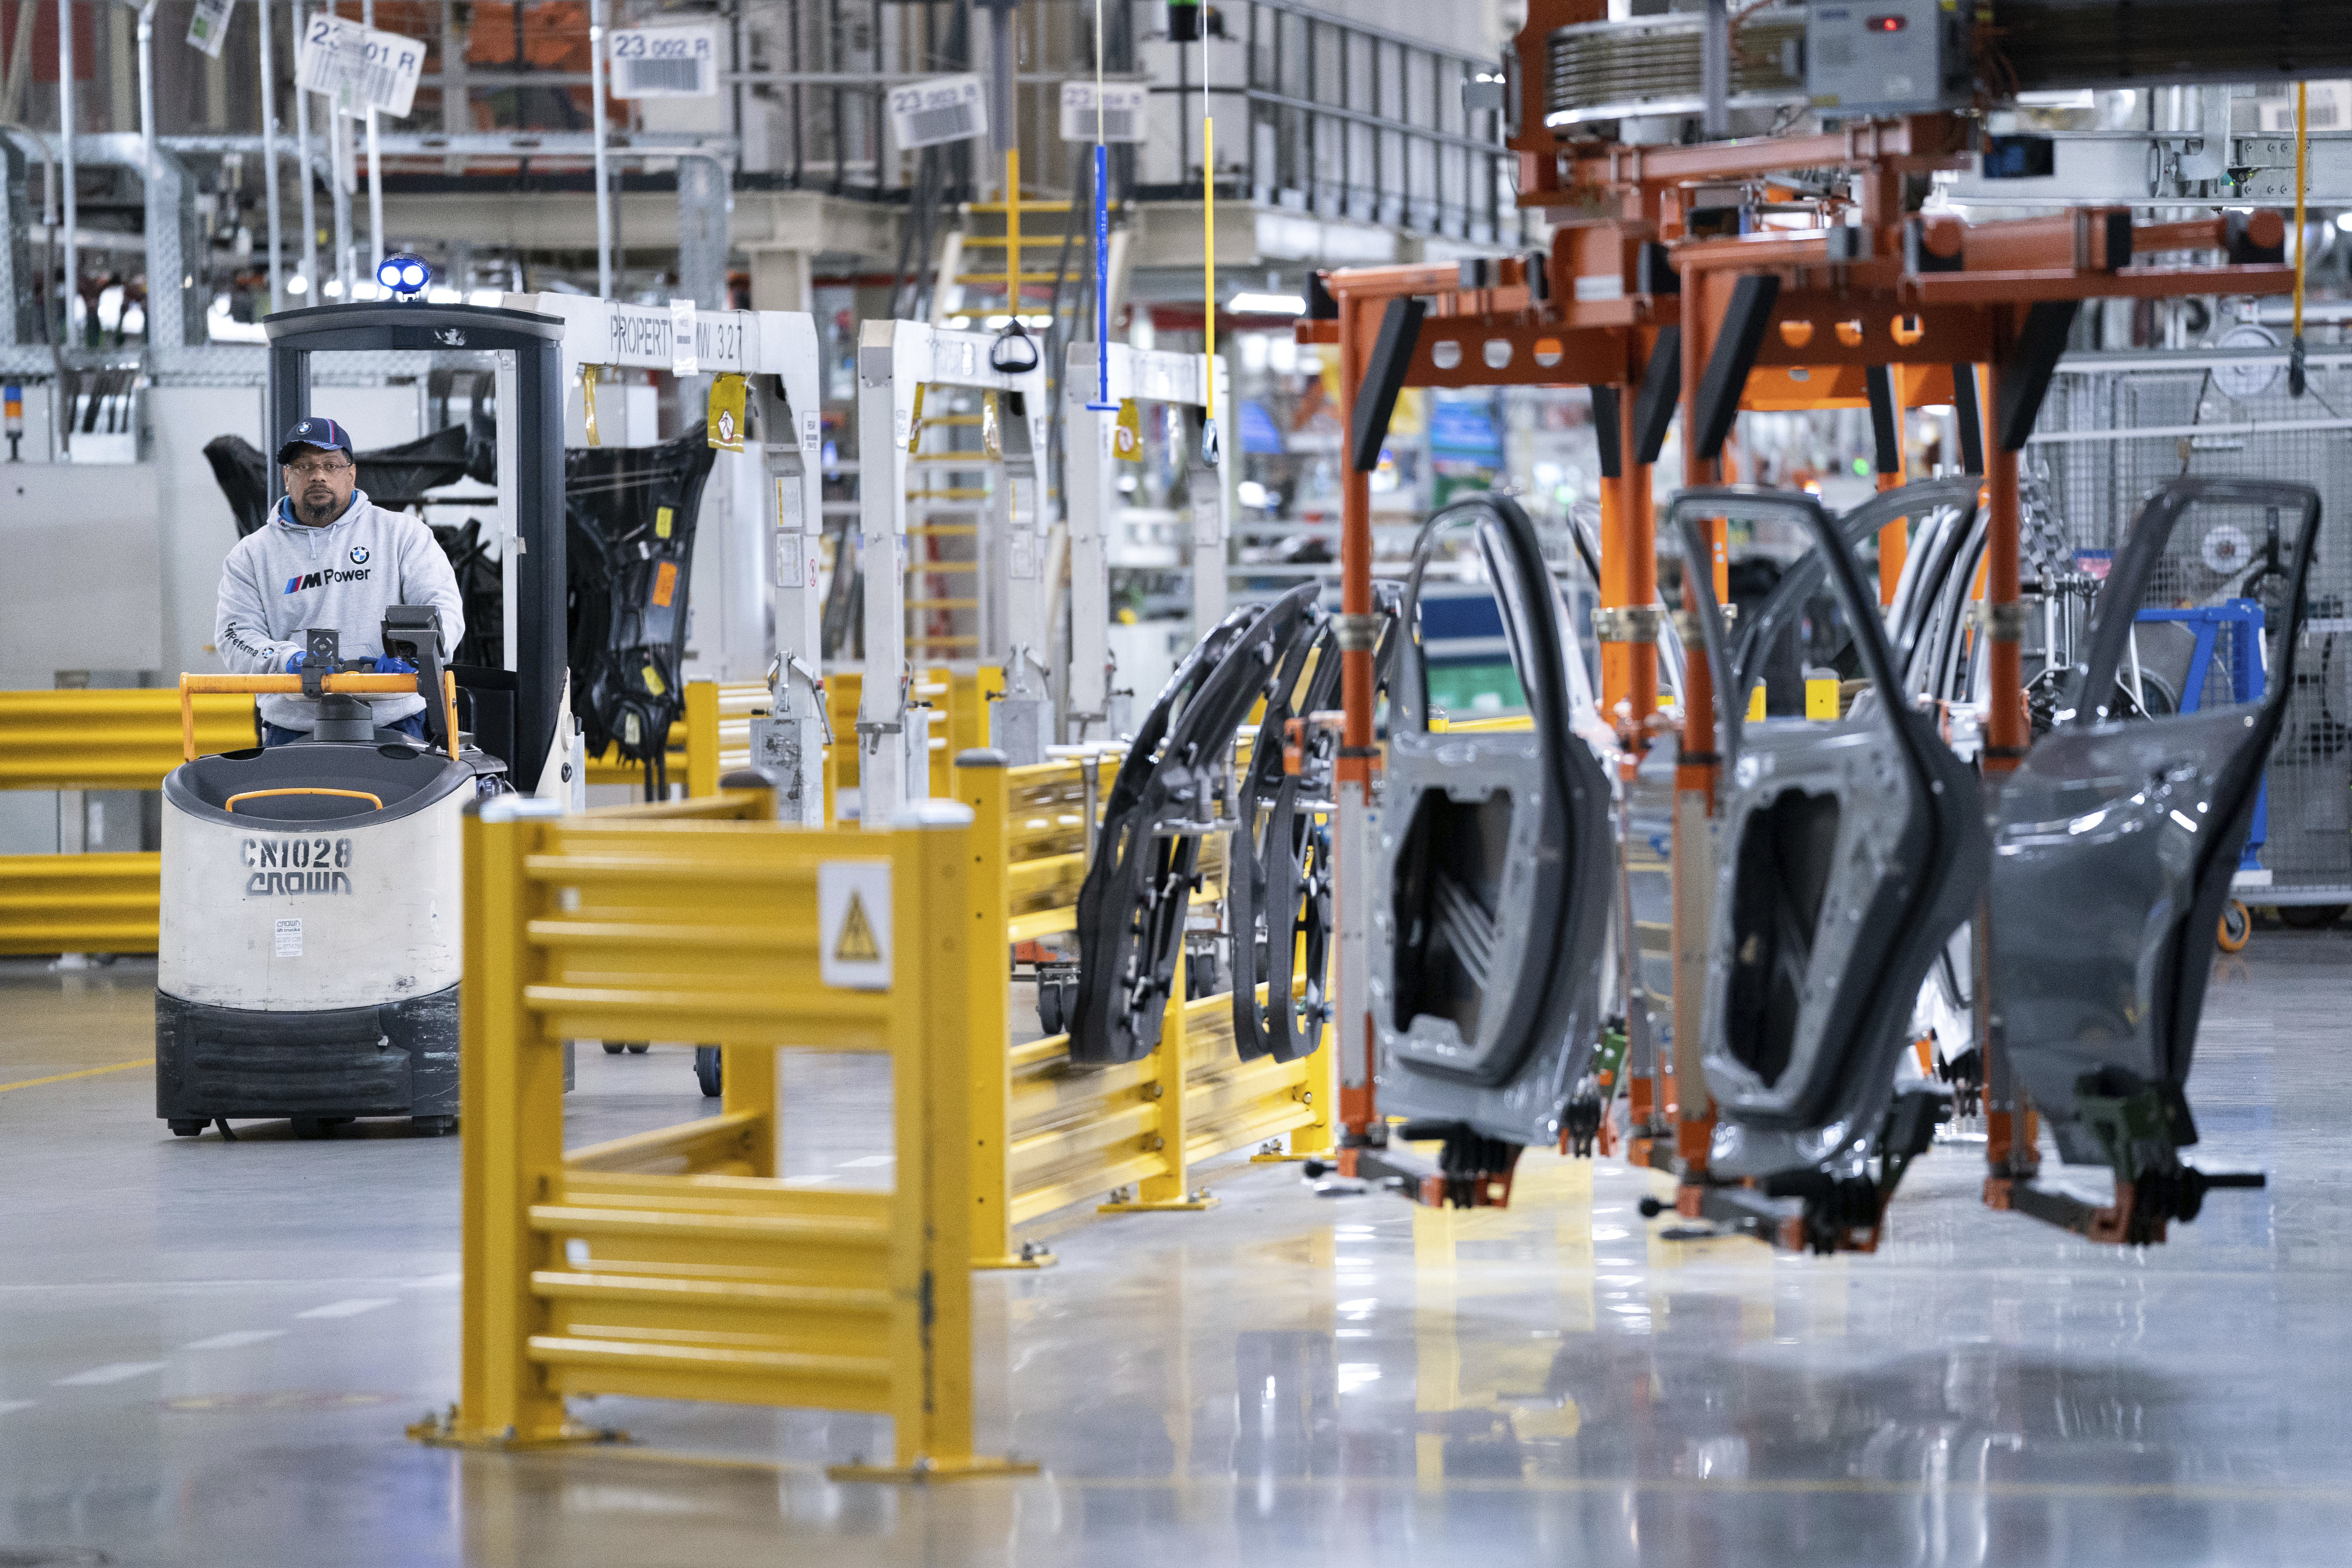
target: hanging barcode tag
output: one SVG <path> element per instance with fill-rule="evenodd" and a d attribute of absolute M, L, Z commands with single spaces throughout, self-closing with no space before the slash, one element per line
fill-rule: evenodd
<path fill-rule="evenodd" d="M 891 89 L 888 103 L 895 142 L 902 151 L 979 137 L 988 132 L 987 113 L 980 77 L 967 74 L 931 79 Z"/>
<path fill-rule="evenodd" d="M 196 0 L 184 42 L 214 59 L 221 57 L 235 0 Z"/>
<path fill-rule="evenodd" d="M 696 305 L 692 300 L 673 299 L 670 302 L 672 331 L 672 374 L 678 376 L 692 376 L 699 374 L 696 323 Z"/>
<path fill-rule="evenodd" d="M 1148 89 L 1142 84 L 1106 83 L 1101 89 L 1100 132 L 1106 142 L 1132 142 L 1145 140 L 1144 113 Z M 1093 142 L 1097 130 L 1097 89 L 1091 81 L 1065 81 L 1060 91 L 1060 135 L 1065 142 Z"/>
<path fill-rule="evenodd" d="M 372 109 L 394 119 L 408 115 L 419 80 L 425 52 L 422 42 L 399 35 L 369 28 L 359 23 L 320 12 L 310 17 L 305 28 L 299 63 L 299 86 L 328 97 L 338 113 L 358 117 Z"/>
<path fill-rule="evenodd" d="M 719 32 L 716 26 L 620 28 L 611 34 L 612 94 L 618 99 L 640 99 L 716 96 L 719 92 L 718 60 Z"/>

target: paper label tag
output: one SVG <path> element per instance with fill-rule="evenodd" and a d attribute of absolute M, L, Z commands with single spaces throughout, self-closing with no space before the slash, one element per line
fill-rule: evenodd
<path fill-rule="evenodd" d="M 980 77 L 965 73 L 907 84 L 890 90 L 888 102 L 894 142 L 902 151 L 965 140 L 988 133 L 986 105 Z"/>
<path fill-rule="evenodd" d="M 837 860 L 819 863 L 820 977 L 827 986 L 864 990 L 887 990 L 891 983 L 891 862 L 885 860 Z"/>
<path fill-rule="evenodd" d="M 611 90 L 614 97 L 625 100 L 716 96 L 719 92 L 717 70 L 719 30 L 716 25 L 615 29 L 611 35 L 609 58 L 612 69 Z"/>
<path fill-rule="evenodd" d="M 776 535 L 776 564 L 775 585 L 781 588 L 795 588 L 803 586 L 803 556 L 801 533 L 779 531 Z"/>
<path fill-rule="evenodd" d="M 280 958 L 298 958 L 303 955 L 303 923 L 300 918 L 277 920 L 274 923 L 275 956 Z"/>
<path fill-rule="evenodd" d="M 1100 93 L 1100 132 L 1104 142 L 1135 142 L 1146 140 L 1144 108 L 1149 89 L 1141 84 L 1105 83 Z M 1093 142 L 1097 137 L 1097 108 L 1095 84 L 1088 81 L 1067 81 L 1062 85 L 1060 101 L 1060 136 L 1066 142 Z"/>
<path fill-rule="evenodd" d="M 1034 580 L 1039 575 L 1036 531 L 1033 528 L 1015 527 L 1009 533 L 1009 576 L 1015 580 Z"/>
<path fill-rule="evenodd" d="M 313 14 L 306 25 L 298 63 L 298 82 L 303 89 L 328 96 L 337 112 L 356 117 L 372 109 L 395 119 L 408 115 L 424 66 L 425 49 L 422 41 L 367 27 L 359 23 L 321 12 Z"/>
<path fill-rule="evenodd" d="M 221 57 L 235 0 L 196 0 L 184 42 L 215 60 Z"/>

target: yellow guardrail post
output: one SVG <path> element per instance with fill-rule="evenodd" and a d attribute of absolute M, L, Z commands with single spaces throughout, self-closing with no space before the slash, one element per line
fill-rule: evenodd
<path fill-rule="evenodd" d="M 1135 1198 L 1101 1204 L 1097 1212 L 1108 1213 L 1202 1210 L 1215 1205 L 1217 1198 L 1204 1191 L 1193 1192 L 1188 1187 L 1187 1018 L 1187 958 L 1180 942 L 1170 998 L 1163 1014 L 1162 1032 L 1151 1058 L 1151 1091 L 1156 1115 L 1156 1131 L 1146 1135 L 1148 1147 L 1158 1156 L 1162 1169 L 1139 1182 Z"/>
<path fill-rule="evenodd" d="M 1007 765 L 1003 752 L 970 748 L 954 756 L 954 797 L 973 812 L 969 891 L 974 938 L 966 1016 L 971 1041 L 973 1268 L 1038 1268 L 1055 1262 L 1050 1251 L 1034 1244 L 1016 1244 L 1013 1236 L 1011 1142 L 1010 1008 L 1008 988 L 1010 907 Z"/>
<path fill-rule="evenodd" d="M 469 816 L 464 836 L 466 982 L 461 991 L 462 1350 L 460 1402 L 450 1416 L 457 1438 L 519 1446 L 561 1442 L 589 1435 L 569 1424 L 562 1402 L 526 1349 L 537 1310 L 530 1285 L 548 1247 L 529 1223 L 545 1173 L 562 1165 L 562 1041 L 547 1037 L 525 994 L 537 978 L 526 932 L 550 901 L 550 889 L 525 877 L 525 865 L 548 833 L 557 803 L 502 795 Z"/>
<path fill-rule="evenodd" d="M 993 953 L 1002 935 L 977 936 L 971 928 L 972 812 L 954 802 L 917 802 L 892 825 L 894 946 L 889 1029 L 898 1159 L 892 1247 L 893 1372 L 912 1358 L 919 1377 L 894 1375 L 892 1404 L 898 1464 L 887 1471 L 866 1466 L 835 1467 L 829 1472 L 838 1479 L 921 1479 L 936 1477 L 1034 1472 L 1037 1466 L 973 1455 L 970 1266 L 974 1235 L 971 1172 L 971 1034 L 964 1016 L 977 945 Z"/>
<path fill-rule="evenodd" d="M 685 684 L 686 793 L 690 798 L 718 795 L 720 770 L 719 687 L 714 680 L 691 680 Z"/>

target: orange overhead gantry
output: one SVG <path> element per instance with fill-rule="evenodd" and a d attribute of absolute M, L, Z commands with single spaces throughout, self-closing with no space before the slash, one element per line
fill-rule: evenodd
<path fill-rule="evenodd" d="M 2135 225 L 2126 207 L 2084 207 L 2038 218 L 1981 225 L 1902 210 L 1906 179 L 1964 164 L 1971 121 L 1948 114 L 1852 123 L 1830 134 L 1652 148 L 1522 137 L 1521 205 L 1551 207 L 1561 223 L 1549 253 L 1453 264 L 1339 269 L 1321 279 L 1329 306 L 1297 335 L 1337 347 L 1349 465 L 1343 479 L 1341 643 L 1345 726 L 1339 770 L 1340 1118 L 1359 1144 L 1377 1121 L 1367 969 L 1370 839 L 1364 825 L 1375 764 L 1370 476 L 1400 387 L 1579 384 L 1591 388 L 1603 471 L 1601 589 L 1604 708 L 1637 755 L 1652 732 L 1656 693 L 1654 547 L 1650 473 L 1679 408 L 1685 484 L 1715 483 L 1724 445 L 1742 407 L 1791 407 L 1803 395 L 1861 395 L 1880 408 L 1923 402 L 1942 392 L 1961 410 L 1964 444 L 1985 476 L 1989 510 L 1987 610 L 1993 694 L 1982 760 L 1989 779 L 2014 770 L 2030 741 L 2023 695 L 2017 463 L 2082 300 L 2095 298 L 2282 294 L 2294 287 L 2278 213 L 2224 213 L 2195 222 Z M 1687 666 L 1673 816 L 1676 1040 L 1696 1040 L 1712 876 L 1704 829 L 1715 798 L 1717 762 L 1711 671 L 1696 658 Z M 1703 1184 L 1713 1115 L 1693 1052 L 1683 1052 L 1664 1105 L 1633 1104 L 1637 1158 L 1674 1166 Z M 1797 170 L 1811 184 L 1814 226 L 1715 237 L 1706 213 L 1727 185 L 1770 193 Z M 2033 1160 L 2031 1133 L 1990 1050 L 1987 1097 L 1992 1202 Z M 1538 2 L 1523 41 L 1590 8 Z M 1718 522 L 1715 566 L 1719 598 L 1727 567 Z M 2221 252 L 2221 264 L 2180 264 L 2194 252 Z M 1531 96 L 1522 122 L 1540 126 L 1540 99 Z"/>

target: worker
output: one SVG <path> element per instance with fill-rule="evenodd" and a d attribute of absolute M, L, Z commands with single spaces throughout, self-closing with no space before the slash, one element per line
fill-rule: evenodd
<path fill-rule="evenodd" d="M 357 487 L 355 462 L 348 430 L 332 419 L 313 416 L 293 425 L 276 454 L 286 492 L 265 526 L 235 545 L 224 563 L 216 610 L 215 646 L 230 672 L 244 674 L 300 673 L 306 660 L 305 630 L 336 629 L 345 667 L 378 673 L 415 673 L 410 662 L 383 655 L 380 640 L 384 610 L 394 604 L 437 606 L 446 650 L 463 637 L 463 601 L 452 568 L 429 527 L 415 517 L 377 507 Z M 268 694 L 258 699 L 265 747 L 306 739 L 318 722 L 320 703 L 299 694 Z M 424 700 L 414 692 L 369 697 L 377 725 L 425 739 Z"/>

